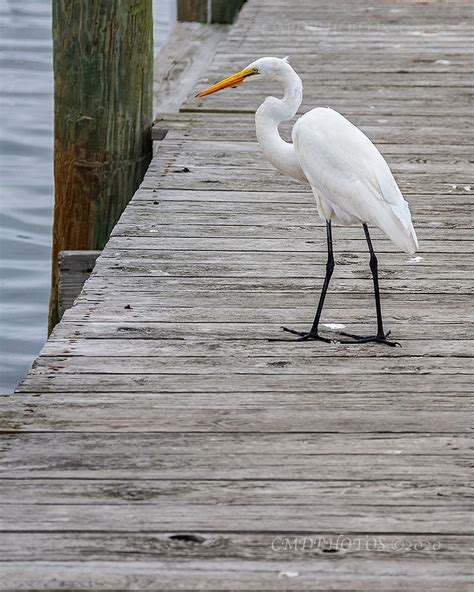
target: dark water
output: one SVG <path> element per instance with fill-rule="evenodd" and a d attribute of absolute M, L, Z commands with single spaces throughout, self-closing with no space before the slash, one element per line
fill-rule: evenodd
<path fill-rule="evenodd" d="M 53 203 L 53 129 L 52 125 L 53 107 L 52 51 L 51 28 L 51 0 L 0 0 L 0 215 L 0 393 L 10 392 L 18 383 L 38 353 L 46 337 L 50 274 L 50 244 Z M 155 39 L 158 44 L 167 34 L 171 25 L 174 0 L 155 0 Z"/>

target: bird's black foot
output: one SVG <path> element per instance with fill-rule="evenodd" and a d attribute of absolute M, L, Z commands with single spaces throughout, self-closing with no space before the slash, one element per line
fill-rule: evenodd
<path fill-rule="evenodd" d="M 325 338 L 316 333 L 310 332 L 305 332 L 299 331 L 285 327 L 281 327 L 284 331 L 298 336 L 298 339 L 294 340 L 272 339 L 269 341 L 298 341 L 296 342 L 313 340 L 318 341 L 322 341 L 326 343 L 337 343 L 339 340 L 333 339 Z"/>
<path fill-rule="evenodd" d="M 387 345 L 393 347 L 401 347 L 401 344 L 395 341 L 392 341 L 387 339 L 391 332 L 390 330 L 385 334 L 380 334 L 368 336 L 361 336 L 345 332 L 338 332 L 338 334 L 355 340 L 356 343 L 379 343 Z"/>

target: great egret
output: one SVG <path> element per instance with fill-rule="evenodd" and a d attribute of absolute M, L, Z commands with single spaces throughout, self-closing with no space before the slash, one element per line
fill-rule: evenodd
<path fill-rule="evenodd" d="M 377 319 L 377 334 L 368 336 L 359 336 L 348 333 L 340 333 L 355 340 L 343 343 L 376 342 L 394 346 L 398 344 L 387 339 L 390 333 L 384 332 L 380 300 L 377 258 L 374 251 L 368 229 L 369 225 L 377 226 L 401 249 L 413 255 L 418 246 L 408 204 L 404 199 L 386 162 L 378 150 L 365 134 L 340 114 L 329 108 L 316 108 L 303 115 L 295 124 L 292 131 L 292 144 L 282 140 L 278 130 L 279 124 L 293 118 L 301 104 L 303 92 L 302 81 L 285 58 L 265 57 L 253 62 L 243 70 L 195 95 L 200 98 L 229 87 L 236 87 L 248 78 L 256 76 L 277 81 L 282 84 L 284 91 L 283 99 L 268 96 L 257 110 L 255 118 L 257 138 L 267 159 L 282 173 L 298 181 L 309 183 L 315 197 L 319 214 L 326 223 L 328 257 L 324 282 L 313 324 L 309 332 L 299 332 L 292 329 L 282 328 L 299 336 L 299 340 L 313 339 L 328 342 L 334 341 L 319 334 L 319 322 L 334 265 L 331 222 L 336 221 L 346 225 L 362 223 L 370 254 L 370 267 L 373 278 Z"/>

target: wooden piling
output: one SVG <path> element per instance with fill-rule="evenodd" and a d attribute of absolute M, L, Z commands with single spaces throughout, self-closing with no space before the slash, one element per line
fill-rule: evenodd
<path fill-rule="evenodd" d="M 210 2 L 207 0 L 177 0 L 177 12 L 179 21 L 194 21 L 204 23 L 218 23 L 225 24 L 232 23 L 235 17 L 245 0 L 211 0 Z"/>
<path fill-rule="evenodd" d="M 55 96 L 55 160 L 54 164 L 55 186 L 55 201 L 52 258 L 52 284 L 49 317 L 49 331 L 59 320 L 58 301 L 58 253 L 63 250 L 99 250 L 103 248 L 113 227 L 143 178 L 151 157 L 153 51 L 152 0 L 79 0 L 53 0 L 53 29 Z"/>
<path fill-rule="evenodd" d="M 207 0 L 177 0 L 177 17 L 179 21 L 194 21 L 204 23 L 208 22 L 208 9 Z"/>
<path fill-rule="evenodd" d="M 245 0 L 211 0 L 211 23 L 232 23 L 234 20 Z"/>

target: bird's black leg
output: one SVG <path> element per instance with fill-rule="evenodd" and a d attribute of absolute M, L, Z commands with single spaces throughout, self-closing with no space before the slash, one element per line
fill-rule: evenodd
<path fill-rule="evenodd" d="M 330 343 L 335 340 L 332 340 L 319 335 L 318 330 L 320 318 L 323 308 L 326 295 L 334 268 L 334 261 L 332 239 L 332 231 L 331 222 L 327 219 L 326 226 L 328 257 L 326 265 L 326 273 L 316 313 L 310 332 L 302 332 L 283 327 L 283 330 L 299 336 L 299 340 L 303 341 L 308 340 L 319 340 Z"/>
<path fill-rule="evenodd" d="M 399 345 L 397 342 L 388 341 L 387 338 L 390 334 L 390 331 L 385 333 L 383 326 L 378 275 L 378 261 L 373 248 L 367 224 L 363 224 L 365 234 L 370 254 L 370 263 L 369 263 L 373 278 L 375 300 L 377 319 L 377 334 L 370 336 L 360 336 L 344 332 L 340 332 L 340 334 L 355 339 L 359 343 L 376 342 L 386 344 L 393 347 Z"/>

